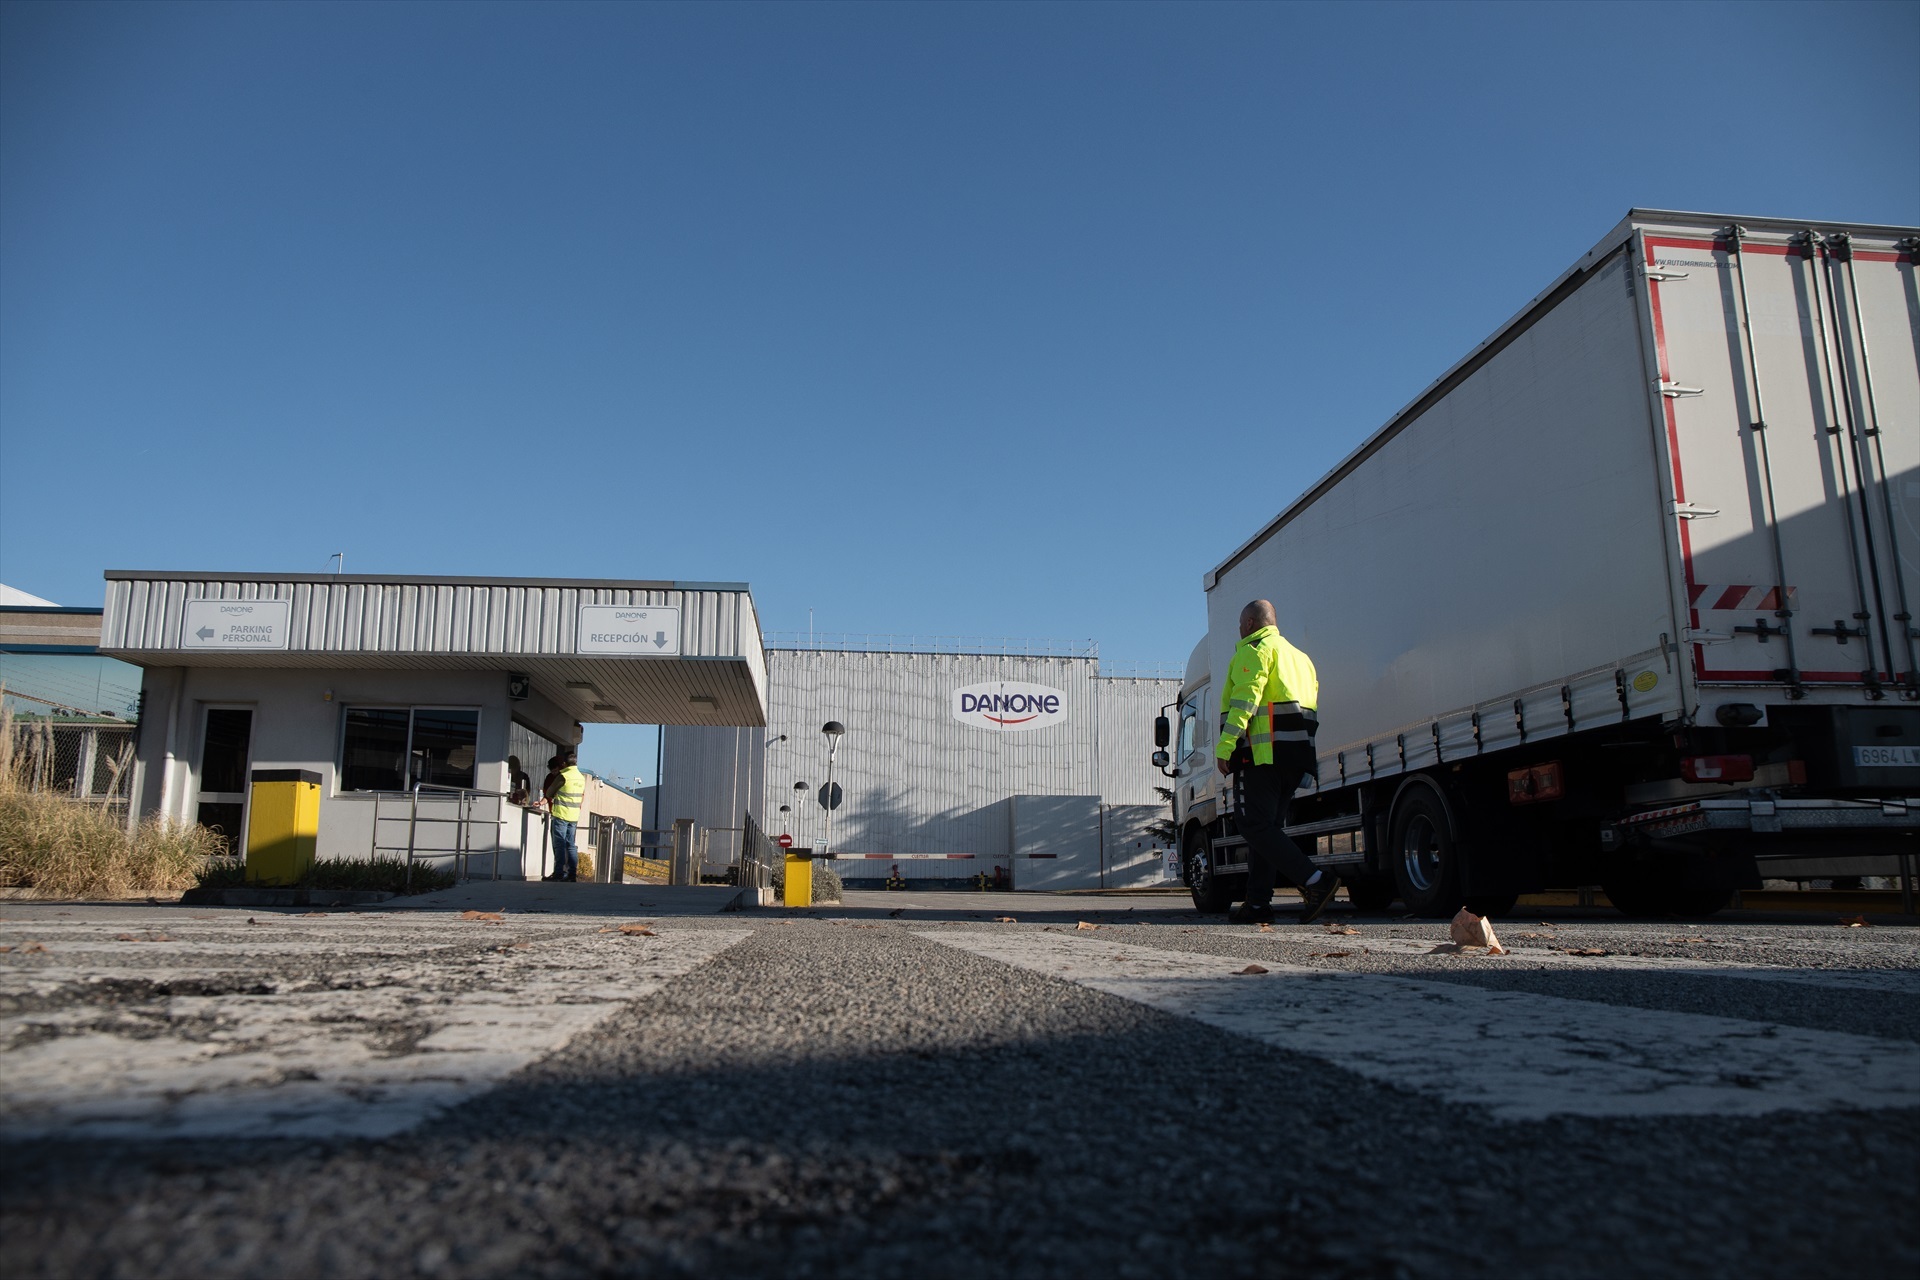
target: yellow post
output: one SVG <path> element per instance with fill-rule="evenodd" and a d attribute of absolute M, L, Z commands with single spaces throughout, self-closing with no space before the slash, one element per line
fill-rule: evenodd
<path fill-rule="evenodd" d="M 784 904 L 788 907 L 809 907 L 812 902 L 811 854 L 790 851 L 785 854 L 784 865 L 785 882 L 784 893 Z"/>
<path fill-rule="evenodd" d="M 245 870 L 247 882 L 265 885 L 291 885 L 297 883 L 313 865 L 317 844 L 320 774 L 303 770 L 255 770 L 251 776 Z"/>

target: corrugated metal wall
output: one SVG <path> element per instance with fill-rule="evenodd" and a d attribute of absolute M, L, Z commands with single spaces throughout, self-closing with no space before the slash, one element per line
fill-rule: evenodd
<path fill-rule="evenodd" d="M 186 602 L 199 599 L 290 600 L 290 648 L 277 655 L 249 655 L 267 661 L 290 652 L 573 655 L 580 604 L 673 606 L 681 609 L 681 655 L 688 657 L 747 657 L 762 681 L 758 624 L 746 590 L 596 586 L 340 580 L 200 579 L 122 576 L 108 578 L 101 646 L 105 650 L 178 650 Z"/>
<path fill-rule="evenodd" d="M 825 814 L 813 797 L 827 773 L 827 744 L 819 728 L 831 718 L 847 724 L 834 773 L 846 800 L 835 817 L 834 845 L 839 852 L 879 854 L 975 854 L 974 862 L 903 862 L 902 875 L 927 878 L 970 876 L 1006 860 L 1009 836 L 1004 800 L 1012 794 L 1089 795 L 1098 791 L 1094 662 L 1086 659 L 778 650 L 770 652 L 769 736 L 789 735 L 767 750 L 767 804 L 775 811 L 796 780 L 809 784 L 793 828 L 797 843 L 818 848 L 825 844 Z M 954 689 L 1004 679 L 1061 689 L 1065 721 L 1027 732 L 994 732 L 958 722 L 950 711 Z"/>
<path fill-rule="evenodd" d="M 1109 805 L 1163 804 L 1154 787 L 1172 784 L 1151 765 L 1153 721 L 1163 707 L 1178 700 L 1178 680 L 1101 677 L 1098 683 L 1099 715 L 1100 796 Z"/>
<path fill-rule="evenodd" d="M 1013 833 L 1011 796 L 1086 796 L 1088 805 L 1160 805 L 1153 786 L 1162 778 L 1150 765 L 1153 717 L 1177 696 L 1178 680 L 1100 678 L 1097 660 L 1082 658 L 768 649 L 769 711 L 765 729 L 667 728 L 659 819 L 693 818 L 704 826 L 737 827 L 743 803 L 772 834 L 790 830 L 799 846 L 821 848 L 826 844 L 826 816 L 816 797 L 827 776 L 827 741 L 819 729 L 830 719 L 847 725 L 833 774 L 845 797 L 834 821 L 833 848 L 845 854 L 909 855 L 897 863 L 903 878 L 961 880 L 1009 863 Z M 993 732 L 953 717 L 953 692 L 968 685 L 1001 681 L 1037 684 L 1061 690 L 1065 719 L 1051 727 L 1019 732 Z M 841 862 L 842 875 L 886 875 L 891 863 L 875 858 L 867 867 Z M 1095 822 L 1085 860 L 1097 870 L 1101 855 Z"/>
<path fill-rule="evenodd" d="M 648 828 L 669 829 L 677 819 L 690 818 L 709 831 L 741 827 L 743 814 L 750 810 L 764 829 L 777 835 L 780 830 L 777 800 L 771 813 L 763 811 L 765 740 L 778 731 L 766 728 L 664 726 L 663 769 L 657 790 L 658 802 L 645 815 Z M 738 852 L 738 834 L 714 835 L 709 848 L 709 861 L 725 866 Z"/>

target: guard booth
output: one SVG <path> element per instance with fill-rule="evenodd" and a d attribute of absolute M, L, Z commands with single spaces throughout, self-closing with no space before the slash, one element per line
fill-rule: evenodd
<path fill-rule="evenodd" d="M 511 878 L 538 878 L 544 869 L 546 821 L 511 800 L 513 760 L 538 789 L 551 756 L 580 742 L 583 723 L 765 726 L 767 680 L 760 628 L 747 584 L 655 581 L 109 571 L 98 651 L 144 668 L 143 707 L 135 750 L 133 793 L 138 812 L 213 826 L 248 855 L 250 879 L 296 875 L 303 860 L 385 855 Z"/>

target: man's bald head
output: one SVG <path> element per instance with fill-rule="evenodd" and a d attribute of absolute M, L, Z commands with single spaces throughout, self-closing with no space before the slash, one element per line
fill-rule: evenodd
<path fill-rule="evenodd" d="M 1240 636 L 1244 638 L 1265 627 L 1277 626 L 1277 616 L 1272 602 L 1262 599 L 1257 599 L 1247 604 L 1241 612 L 1239 620 Z"/>

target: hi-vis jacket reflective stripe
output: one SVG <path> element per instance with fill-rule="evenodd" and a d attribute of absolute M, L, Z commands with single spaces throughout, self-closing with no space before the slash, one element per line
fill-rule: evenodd
<path fill-rule="evenodd" d="M 1317 676 L 1311 660 L 1270 627 L 1265 627 L 1240 640 L 1221 690 L 1221 734 L 1216 749 L 1217 758 L 1230 758 L 1241 735 L 1247 736 L 1254 764 L 1272 764 L 1274 742 L 1296 742 L 1311 745 L 1317 726 Z"/>
<path fill-rule="evenodd" d="M 585 788 L 585 777 L 576 766 L 567 766 L 561 773 L 559 788 L 551 802 L 550 809 L 553 818 L 563 821 L 577 822 Z"/>

